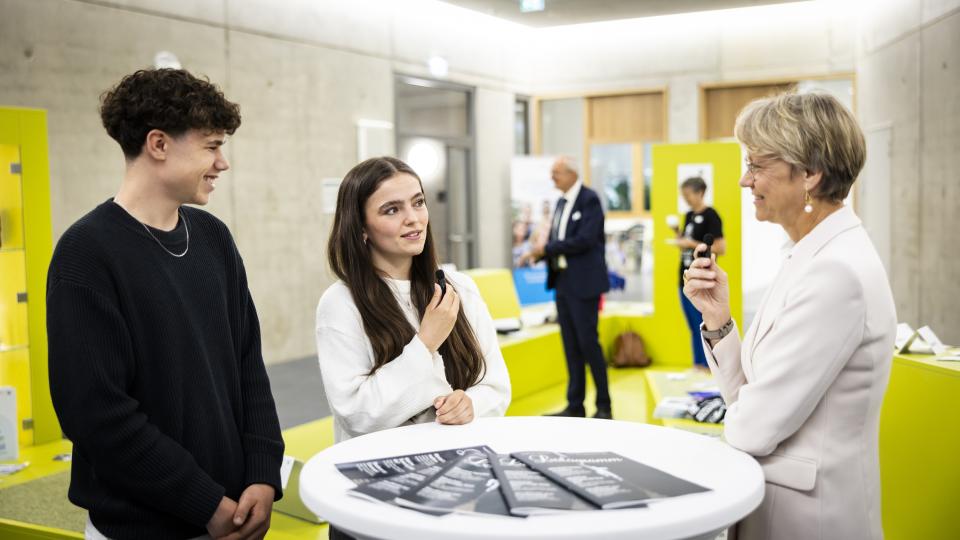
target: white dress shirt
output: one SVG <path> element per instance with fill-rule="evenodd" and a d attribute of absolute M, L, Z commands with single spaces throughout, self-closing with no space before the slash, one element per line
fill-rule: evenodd
<path fill-rule="evenodd" d="M 583 185 L 581 180 L 577 180 L 574 185 L 560 196 L 566 200 L 560 219 L 558 230 L 557 239 L 562 241 L 566 236 L 566 230 L 571 217 L 573 207 Z M 564 255 L 557 256 L 557 264 L 559 268 L 563 269 L 567 267 L 567 262 Z"/>

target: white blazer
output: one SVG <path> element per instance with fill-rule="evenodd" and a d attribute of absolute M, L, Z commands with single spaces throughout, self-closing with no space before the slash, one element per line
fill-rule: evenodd
<path fill-rule="evenodd" d="M 778 275 L 770 287 L 742 343 L 734 330 L 712 349 L 704 342 L 708 362 L 728 406 L 725 422 L 725 437 L 729 444 L 756 457 L 765 472 L 766 495 L 760 507 L 738 525 L 739 539 L 813 540 L 818 539 L 882 539 L 878 444 L 879 416 L 891 366 L 896 324 L 894 301 L 883 266 L 858 217 L 846 206 L 826 218 L 790 249 Z"/>

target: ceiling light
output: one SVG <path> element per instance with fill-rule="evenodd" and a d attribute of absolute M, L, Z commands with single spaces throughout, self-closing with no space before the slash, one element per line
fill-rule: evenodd
<path fill-rule="evenodd" d="M 181 69 L 181 64 L 177 57 L 174 53 L 167 51 L 158 51 L 154 58 L 154 65 L 155 69 L 162 69 L 166 68 L 173 69 Z"/>
<path fill-rule="evenodd" d="M 431 179 L 440 172 L 442 162 L 442 158 L 441 154 L 442 148 L 441 144 L 434 140 L 426 139 L 422 139 L 413 143 L 407 152 L 406 161 L 415 172 L 423 179 Z"/>
<path fill-rule="evenodd" d="M 545 7 L 545 0 L 520 0 L 520 9 L 522 13 L 536 12 L 540 11 L 544 11 Z"/>
<path fill-rule="evenodd" d="M 435 55 L 428 59 L 428 68 L 431 75 L 437 78 L 442 78 L 447 76 L 449 69 L 449 63 L 442 57 Z"/>

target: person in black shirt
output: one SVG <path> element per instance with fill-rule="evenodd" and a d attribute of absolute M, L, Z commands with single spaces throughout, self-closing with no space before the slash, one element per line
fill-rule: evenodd
<path fill-rule="evenodd" d="M 280 468 L 284 448 L 276 410 L 262 356 L 258 318 L 248 287 L 243 263 L 228 228 L 213 215 L 185 204 L 206 205 L 220 174 L 230 168 L 221 147 L 240 125 L 239 106 L 226 100 L 217 87 L 180 69 L 141 70 L 124 78 L 102 97 L 100 114 L 107 133 L 120 144 L 126 159 L 126 172 L 118 193 L 73 224 L 58 241 L 48 273 L 47 310 L 50 391 L 64 433 L 74 444 L 69 500 L 88 510 L 87 539 L 263 538 L 268 528 L 273 501 L 281 497 Z"/>
<path fill-rule="evenodd" d="M 675 229 L 677 236 L 676 244 L 681 250 L 680 280 L 679 284 L 681 304 L 691 333 L 695 367 L 709 369 L 700 340 L 700 326 L 702 319 L 700 312 L 696 309 L 683 293 L 683 273 L 692 263 L 696 246 L 703 242 L 705 235 L 710 234 L 715 238 L 711 251 L 719 256 L 725 252 L 725 243 L 723 236 L 722 220 L 719 215 L 713 208 L 706 205 L 704 198 L 707 187 L 705 181 L 699 177 L 690 177 L 681 184 L 681 194 L 691 209 L 686 215 L 683 230 Z"/>

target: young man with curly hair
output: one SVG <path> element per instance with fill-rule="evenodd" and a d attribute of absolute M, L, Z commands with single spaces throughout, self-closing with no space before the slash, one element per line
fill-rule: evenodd
<path fill-rule="evenodd" d="M 221 147 L 240 125 L 239 106 L 226 100 L 219 88 L 180 69 L 141 70 L 127 76 L 102 96 L 100 114 L 107 133 L 120 144 L 126 159 L 126 171 L 118 193 L 73 224 L 59 240 L 49 269 L 47 295 L 50 389 L 63 432 L 74 444 L 69 500 L 88 510 L 87 539 L 262 538 L 268 528 L 273 501 L 281 496 L 279 470 L 284 448 L 272 394 L 262 358 L 258 318 L 247 285 L 243 263 L 228 228 L 213 215 L 186 204 L 206 205 L 220 175 L 230 167 Z"/>

